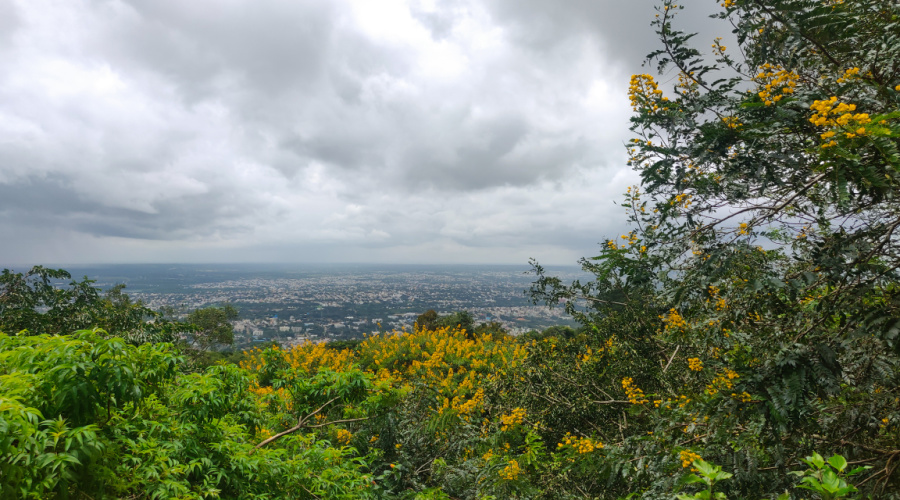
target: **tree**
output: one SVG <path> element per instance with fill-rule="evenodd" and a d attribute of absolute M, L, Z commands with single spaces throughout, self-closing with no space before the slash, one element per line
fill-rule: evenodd
<path fill-rule="evenodd" d="M 700 443 L 715 460 L 742 465 L 730 487 L 745 494 L 786 486 L 758 471 L 761 465 L 785 463 L 823 444 L 856 459 L 886 465 L 869 478 L 870 491 L 883 494 L 899 481 L 890 465 L 896 436 L 887 423 L 897 419 L 896 400 L 900 395 L 900 248 L 896 229 L 900 226 L 900 3 L 877 0 L 725 0 L 718 18 L 733 29 L 740 47 L 729 49 L 717 38 L 706 55 L 690 45 L 694 36 L 677 30 L 674 21 L 682 7 L 664 0 L 655 23 L 663 47 L 648 58 L 673 84 L 667 89 L 650 74 L 633 75 L 629 94 L 635 111 L 629 164 L 641 173 L 641 186 L 629 188 L 624 203 L 634 230 L 606 241 L 599 256 L 581 262 L 597 279 L 566 285 L 534 266 L 538 277 L 531 296 L 552 305 L 564 297 L 569 311 L 604 340 L 615 334 L 650 362 L 628 384 L 656 394 L 660 405 L 680 396 L 693 400 L 692 418 L 706 418 Z"/>
<path fill-rule="evenodd" d="M 233 325 L 229 322 L 238 318 L 238 310 L 232 304 L 226 304 L 221 307 L 208 307 L 195 310 L 188 314 L 186 322 L 194 328 L 191 333 L 194 347 L 202 352 L 216 345 L 231 345 L 234 341 Z"/>
<path fill-rule="evenodd" d="M 426 330 L 433 330 L 438 319 L 439 315 L 432 309 L 430 309 L 425 312 L 417 317 L 415 324 L 420 328 Z"/>
<path fill-rule="evenodd" d="M 93 285 L 95 281 L 85 277 L 81 281 L 71 280 L 66 287 L 59 282 L 72 279 L 70 273 L 64 270 L 36 266 L 24 273 L 15 273 L 5 268 L 0 276 L 0 332 L 17 333 L 25 331 L 29 335 L 46 334 L 59 335 L 90 327 L 100 327 L 108 334 L 122 337 L 132 343 L 171 341 L 178 324 L 166 320 L 139 301 L 134 301 L 124 292 L 125 284 L 118 284 L 103 294 Z"/>
<path fill-rule="evenodd" d="M 475 330 L 474 319 L 470 313 L 466 311 L 460 311 L 438 318 L 435 323 L 435 327 L 438 328 L 444 327 L 445 328 L 465 330 L 468 337 L 472 338 Z"/>
<path fill-rule="evenodd" d="M 48 269 L 41 266 L 36 266 L 25 273 L 14 273 L 8 269 L 4 269 L 0 279 L 0 331 L 17 332 L 27 330 L 31 332 L 40 333 L 50 325 L 52 315 L 42 314 L 39 309 L 53 310 L 59 303 L 66 302 L 63 292 L 51 284 L 53 280 L 70 279 L 71 275 L 63 270 Z"/>
<path fill-rule="evenodd" d="M 440 328 L 456 329 L 457 328 L 465 330 L 470 338 L 474 337 L 476 329 L 474 323 L 474 319 L 470 313 L 466 311 L 458 311 L 448 315 L 442 316 L 438 315 L 432 308 L 417 317 L 415 324 L 422 330 L 434 330 Z M 487 328 L 486 324 L 482 326 Z"/>

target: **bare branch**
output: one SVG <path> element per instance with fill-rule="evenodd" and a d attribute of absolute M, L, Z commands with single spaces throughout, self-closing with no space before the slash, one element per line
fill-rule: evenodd
<path fill-rule="evenodd" d="M 298 419 L 298 424 L 295 426 L 270 437 L 256 445 L 248 454 L 253 454 L 258 449 L 284 436 L 295 432 L 305 427 L 314 427 L 312 426 L 306 426 L 304 423 L 340 397 L 338 396 L 330 400 L 316 410 L 304 417 Z"/>
<path fill-rule="evenodd" d="M 354 422 L 358 421 L 362 421 L 370 419 L 372 417 L 361 417 L 363 418 L 345 419 L 332 421 L 314 425 L 308 425 L 304 427 L 309 428 L 318 428 L 336 424 L 341 423 Z"/>
<path fill-rule="evenodd" d="M 680 348 L 680 345 L 677 345 L 674 351 L 670 357 L 668 361 L 663 370 L 663 373 L 667 373 L 666 372 L 674 359 L 677 353 Z"/>

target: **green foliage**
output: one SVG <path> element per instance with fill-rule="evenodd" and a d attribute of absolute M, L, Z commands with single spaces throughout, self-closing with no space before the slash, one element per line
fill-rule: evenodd
<path fill-rule="evenodd" d="M 415 323 L 420 328 L 427 330 L 432 330 L 438 325 L 436 325 L 439 315 L 433 309 L 429 309 L 429 310 L 418 316 Z"/>
<path fill-rule="evenodd" d="M 726 499 L 725 494 L 713 491 L 716 483 L 733 478 L 732 474 L 722 471 L 721 467 L 706 462 L 698 459 L 692 463 L 696 468 L 699 475 L 695 474 L 690 474 L 684 477 L 681 481 L 682 484 L 687 484 L 702 483 L 708 488 L 692 495 L 687 495 L 681 494 L 676 497 L 680 500 L 701 500 Z"/>
<path fill-rule="evenodd" d="M 858 491 L 856 487 L 847 483 L 843 476 L 850 477 L 872 468 L 870 466 L 858 467 L 846 472 L 848 464 L 845 458 L 840 455 L 835 455 L 826 460 L 816 452 L 801 461 L 808 465 L 809 469 L 802 471 L 795 471 L 791 473 L 802 478 L 799 487 L 815 492 L 824 500 L 845 498 Z"/>
<path fill-rule="evenodd" d="M 103 338 L 103 331 L 81 331 L 71 336 L 0 336 L 0 478 L 0 495 L 4 498 L 211 498 L 367 498 L 370 482 L 362 470 L 363 463 L 351 448 L 337 447 L 310 434 L 288 436 L 275 447 L 254 448 L 262 428 L 273 423 L 262 402 L 250 389 L 255 377 L 234 365 L 214 366 L 201 373 L 181 373 L 182 359 L 171 344 L 130 345 L 118 338 Z M 326 393 L 339 387 L 339 382 L 324 376 L 313 386 Z"/>
<path fill-rule="evenodd" d="M 471 314 L 466 311 L 460 311 L 444 316 L 440 316 L 433 310 L 428 310 L 417 317 L 415 324 L 418 328 L 426 330 L 435 330 L 443 328 L 447 328 L 465 330 L 469 338 L 473 339 L 478 336 L 487 335 L 498 339 L 508 335 L 508 332 L 501 323 L 494 321 L 488 322 L 475 326 L 474 319 Z"/>
<path fill-rule="evenodd" d="M 94 281 L 86 277 L 79 281 L 72 280 L 66 288 L 54 286 L 56 281 L 72 279 L 67 271 L 36 266 L 25 273 L 15 273 L 5 268 L 0 276 L 0 331 L 14 333 L 25 331 L 29 334 L 66 334 L 80 329 L 96 327 L 134 343 L 172 341 L 179 328 L 177 324 L 165 319 L 139 302 L 133 302 L 123 291 L 125 285 L 119 284 L 103 294 L 93 285 Z"/>
<path fill-rule="evenodd" d="M 97 331 L 82 331 L 72 336 L 0 336 L 0 458 L 0 470 L 4 478 L 2 492 L 4 497 L 31 496 L 45 498 L 68 491 L 73 484 L 90 475 L 92 462 L 107 450 L 109 444 L 100 437 L 101 432 L 119 409 L 154 393 L 161 383 L 174 376 L 179 359 L 167 344 L 131 346 L 118 338 L 102 339 Z"/>
<path fill-rule="evenodd" d="M 663 46 L 649 58 L 672 84 L 665 89 L 650 75 L 634 75 L 631 88 L 634 140 L 628 146 L 631 164 L 642 176 L 642 186 L 629 188 L 623 204 L 634 230 L 606 241 L 599 255 L 581 263 L 596 279 L 565 284 L 533 265 L 538 278 L 531 291 L 535 302 L 560 303 L 591 332 L 579 345 L 561 341 L 528 364 L 529 412 L 550 415 L 554 435 L 591 426 L 605 439 L 607 459 L 639 464 L 635 467 L 607 463 L 609 484 L 622 495 L 639 490 L 645 497 L 663 496 L 671 489 L 672 451 L 682 447 L 733 469 L 734 478 L 721 486 L 723 493 L 735 497 L 794 488 L 780 469 L 823 445 L 855 461 L 877 464 L 863 481 L 868 494 L 891 498 L 900 487 L 893 463 L 900 380 L 900 299 L 897 286 L 900 261 L 895 231 L 899 227 L 900 163 L 900 42 L 897 5 L 873 0 L 851 0 L 830 2 L 726 0 L 718 17 L 738 38 L 741 47 L 725 48 L 716 40 L 709 56 L 692 46 L 693 36 L 675 28 L 680 5 L 664 0 L 655 23 Z M 618 352 L 590 378 L 583 358 L 614 337 Z M 628 376 L 646 402 L 616 409 L 613 387 Z"/>
<path fill-rule="evenodd" d="M 238 311 L 232 304 L 226 304 L 220 307 L 206 307 L 192 311 L 188 314 L 185 322 L 191 327 L 192 346 L 200 352 L 204 352 L 214 346 L 221 345 L 231 345 L 234 341 L 233 325 L 229 322 L 238 318 Z"/>
<path fill-rule="evenodd" d="M 449 315 L 440 317 L 437 318 L 430 329 L 449 328 L 458 328 L 467 332 L 470 338 L 474 338 L 474 334 L 476 329 L 474 323 L 474 318 L 466 311 L 459 311 Z"/>

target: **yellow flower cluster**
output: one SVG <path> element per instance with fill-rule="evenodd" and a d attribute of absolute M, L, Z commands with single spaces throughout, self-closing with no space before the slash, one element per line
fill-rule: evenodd
<path fill-rule="evenodd" d="M 739 394 L 737 393 L 733 393 L 732 392 L 731 397 L 739 400 L 739 401 L 747 403 L 752 401 L 752 397 L 751 396 L 748 392 L 745 391 Z"/>
<path fill-rule="evenodd" d="M 735 372 L 727 368 L 725 368 L 723 372 L 716 375 L 712 382 L 706 387 L 706 393 L 712 396 L 716 394 L 721 390 L 731 389 L 735 386 L 733 380 L 739 378 L 739 375 Z"/>
<path fill-rule="evenodd" d="M 725 299 L 720 296 L 721 289 L 713 284 L 708 287 L 709 297 L 706 301 L 709 304 L 711 300 L 715 300 L 715 306 L 716 310 L 722 310 L 728 307 L 727 306 Z"/>
<path fill-rule="evenodd" d="M 326 368 L 336 371 L 344 371 L 350 368 L 355 362 L 353 352 L 349 350 L 328 349 L 324 343 L 306 342 L 290 350 L 283 350 L 276 345 L 272 349 L 283 354 L 284 359 L 291 368 L 301 368 L 305 371 L 312 373 L 321 368 Z M 263 349 L 257 348 L 248 352 L 246 359 L 241 363 L 241 367 L 253 371 L 258 371 L 265 363 L 262 353 Z"/>
<path fill-rule="evenodd" d="M 678 82 L 675 86 L 675 91 L 683 95 L 699 93 L 699 84 L 690 76 L 694 73 L 687 74 L 681 71 L 678 76 Z"/>
<path fill-rule="evenodd" d="M 278 356 L 291 368 L 313 373 L 322 367 L 336 371 L 346 371 L 353 367 L 353 353 L 348 350 L 327 349 L 323 344 L 308 342 L 290 350 L 285 350 L 277 346 L 270 348 L 273 353 Z M 272 398 L 286 408 L 290 409 L 292 405 L 292 398 L 285 388 L 275 390 L 271 387 L 260 387 L 254 384 L 248 389 L 258 396 Z M 258 372 L 265 366 L 266 362 L 262 348 L 256 348 L 247 352 L 245 359 L 240 363 L 241 367 L 253 372 Z M 325 418 L 321 414 L 316 416 Z"/>
<path fill-rule="evenodd" d="M 795 72 L 786 70 L 779 66 L 766 63 L 759 68 L 760 71 L 755 78 L 761 87 L 758 94 L 767 107 L 779 102 L 784 96 L 794 93 L 799 77 Z"/>
<path fill-rule="evenodd" d="M 860 68 L 854 67 L 845 71 L 842 77 L 837 79 L 837 83 L 843 83 L 848 82 L 858 77 L 859 71 L 860 73 Z"/>
<path fill-rule="evenodd" d="M 724 53 L 727 47 L 721 44 L 722 37 L 716 37 L 712 46 L 715 52 L 719 55 L 724 55 Z"/>
<path fill-rule="evenodd" d="M 689 358 L 688 361 L 689 368 L 690 370 L 700 372 L 703 368 L 703 362 L 698 358 Z"/>
<path fill-rule="evenodd" d="M 376 376 L 377 383 L 406 389 L 413 383 L 425 386 L 438 396 L 433 400 L 432 409 L 436 411 L 453 410 L 466 421 L 479 415 L 483 407 L 485 385 L 503 378 L 527 356 L 527 346 L 516 342 L 511 338 L 494 339 L 488 336 L 473 339 L 467 337 L 466 332 L 457 328 L 442 328 L 432 331 L 420 329 L 410 332 L 395 332 L 369 337 L 360 344 L 355 351 L 327 348 L 325 344 L 305 343 L 288 350 L 276 349 L 267 355 L 260 349 L 251 351 L 241 366 L 255 372 L 264 367 L 268 355 L 277 355 L 292 368 L 300 368 L 310 374 L 325 368 L 341 372 L 359 368 Z M 284 389 L 274 390 L 270 387 L 252 387 L 251 390 L 260 395 L 272 395 L 280 399 L 283 406 L 289 408 L 291 399 Z"/>
<path fill-rule="evenodd" d="M 505 414 L 500 416 L 501 424 L 501 431 L 506 431 L 515 426 L 522 424 L 526 415 L 526 410 L 522 408 L 516 408 L 509 414 Z"/>
<path fill-rule="evenodd" d="M 567 432 L 562 441 L 557 446 L 559 450 L 570 448 L 579 454 L 585 454 L 590 453 L 598 449 L 602 449 L 604 446 L 602 442 L 585 437 L 586 438 L 581 438 L 574 436 Z"/>
<path fill-rule="evenodd" d="M 682 450 L 680 453 L 680 458 L 682 462 L 682 467 L 685 468 L 691 467 L 694 461 L 701 459 L 700 455 L 696 454 L 689 450 Z"/>
<path fill-rule="evenodd" d="M 734 6 L 736 0 L 724 0 L 720 5 L 723 7 L 728 8 Z"/>
<path fill-rule="evenodd" d="M 643 74 L 639 75 L 632 75 L 630 82 L 628 93 L 631 104 L 634 111 L 639 111 L 642 106 L 646 106 L 649 112 L 654 112 L 659 110 L 661 102 L 669 101 L 667 98 L 662 97 L 662 91 L 658 87 L 652 76 L 648 74 Z"/>
<path fill-rule="evenodd" d="M 626 393 L 627 399 L 633 404 L 643 404 L 648 402 L 644 395 L 643 391 L 635 385 L 631 377 L 625 377 L 622 381 L 622 386 Z"/>
<path fill-rule="evenodd" d="M 633 245 L 638 242 L 638 237 L 636 233 L 637 232 L 632 231 L 631 233 L 625 235 L 621 235 L 621 238 L 627 241 L 629 245 Z"/>
<path fill-rule="evenodd" d="M 396 332 L 382 336 L 373 336 L 366 339 L 358 348 L 358 356 L 363 366 L 375 373 L 388 374 L 393 378 L 403 380 L 416 380 L 436 389 L 446 398 L 464 397 L 475 394 L 484 382 L 492 381 L 506 375 L 506 370 L 517 365 L 526 355 L 526 346 L 513 343 L 512 339 L 494 340 L 487 338 L 469 339 L 461 329 L 442 328 L 434 331 L 419 329 L 413 332 Z"/>
<path fill-rule="evenodd" d="M 819 127 L 838 128 L 843 129 L 846 138 L 850 139 L 866 134 L 865 125 L 872 123 L 868 113 L 853 113 L 856 109 L 856 105 L 839 102 L 836 96 L 832 96 L 829 100 L 817 100 L 811 105 L 811 109 L 815 112 L 808 121 Z M 822 149 L 838 145 L 832 138 L 838 133 L 832 129 L 821 134 L 821 139 L 828 141 L 822 144 Z"/>
<path fill-rule="evenodd" d="M 747 235 L 749 234 L 749 230 L 748 223 L 740 223 L 739 226 L 739 230 L 738 234 L 741 235 Z"/>
<path fill-rule="evenodd" d="M 665 330 L 668 331 L 677 330 L 682 332 L 688 328 L 688 324 L 675 308 L 671 308 L 667 315 L 660 316 L 660 317 L 665 325 Z"/>
<path fill-rule="evenodd" d="M 580 361 L 585 363 L 601 359 L 607 353 L 614 354 L 616 337 L 614 336 L 607 339 L 604 344 L 595 350 L 592 348 L 588 348 L 586 352 L 579 356 Z"/>
<path fill-rule="evenodd" d="M 728 117 L 722 117 L 722 120 L 728 128 L 737 129 L 744 125 L 741 123 L 737 117 L 730 116 Z"/>
<path fill-rule="evenodd" d="M 673 200 L 670 201 L 670 205 L 683 207 L 684 208 L 688 208 L 692 204 L 692 200 L 693 196 L 685 193 L 681 193 L 676 195 Z"/>
<path fill-rule="evenodd" d="M 337 441 L 343 444 L 348 444 L 350 441 L 353 435 L 351 432 L 345 429 L 337 429 L 334 434 Z"/>
<path fill-rule="evenodd" d="M 467 422 L 471 421 L 471 418 L 477 414 L 482 410 L 484 401 L 484 394 L 483 389 L 479 388 L 471 397 L 467 399 L 463 396 L 454 396 L 451 401 L 451 398 L 444 398 L 443 405 L 437 410 L 442 413 L 448 409 L 454 410 L 461 418 Z"/>
<path fill-rule="evenodd" d="M 621 235 L 621 239 L 626 240 L 627 246 L 624 244 L 620 246 L 616 246 L 616 240 L 607 240 L 607 247 L 612 250 L 620 249 L 624 249 L 639 242 L 639 240 L 636 232 L 632 232 L 630 233 Z"/>
<path fill-rule="evenodd" d="M 515 480 L 520 475 L 521 471 L 518 462 L 515 460 L 509 460 L 507 466 L 499 472 L 500 477 L 505 480 L 510 481 Z"/>

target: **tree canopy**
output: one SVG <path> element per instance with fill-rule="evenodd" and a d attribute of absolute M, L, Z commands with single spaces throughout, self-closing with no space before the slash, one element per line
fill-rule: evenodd
<path fill-rule="evenodd" d="M 900 313 L 898 300 L 900 159 L 900 3 L 883 1 L 725 0 L 717 18 L 736 35 L 738 47 L 725 47 L 719 37 L 703 52 L 692 44 L 695 36 L 677 29 L 677 14 L 683 7 L 670 0 L 662 3 L 655 22 L 663 46 L 647 59 L 671 84 L 662 84 L 651 74 L 633 75 L 629 94 L 634 111 L 629 163 L 641 174 L 642 184 L 628 189 L 623 205 L 634 228 L 605 242 L 601 254 L 582 263 L 597 280 L 566 285 L 535 267 L 539 278 L 532 290 L 534 299 L 552 304 L 569 298 L 566 308 L 604 337 L 622 339 L 640 356 L 622 382 L 638 402 L 653 403 L 654 421 L 673 425 L 683 421 L 686 439 L 666 443 L 736 470 L 730 487 L 742 495 L 788 487 L 763 471 L 781 469 L 821 445 L 883 468 L 865 478 L 879 495 L 898 490 L 894 472 L 900 353 Z M 645 455 L 647 437 L 631 437 L 635 455 Z"/>
<path fill-rule="evenodd" d="M 119 336 L 135 343 L 151 341 L 173 341 L 178 325 L 147 307 L 141 301 L 135 302 L 123 291 L 126 285 L 120 284 L 103 293 L 94 285 L 95 281 L 87 278 L 77 281 L 65 270 L 36 266 L 24 273 L 17 273 L 5 268 L 0 276 L 0 331 L 12 333 L 24 332 L 31 335 L 44 334 L 63 334 L 90 327 L 98 327 L 113 335 Z M 64 286 L 65 280 L 71 280 Z"/>

